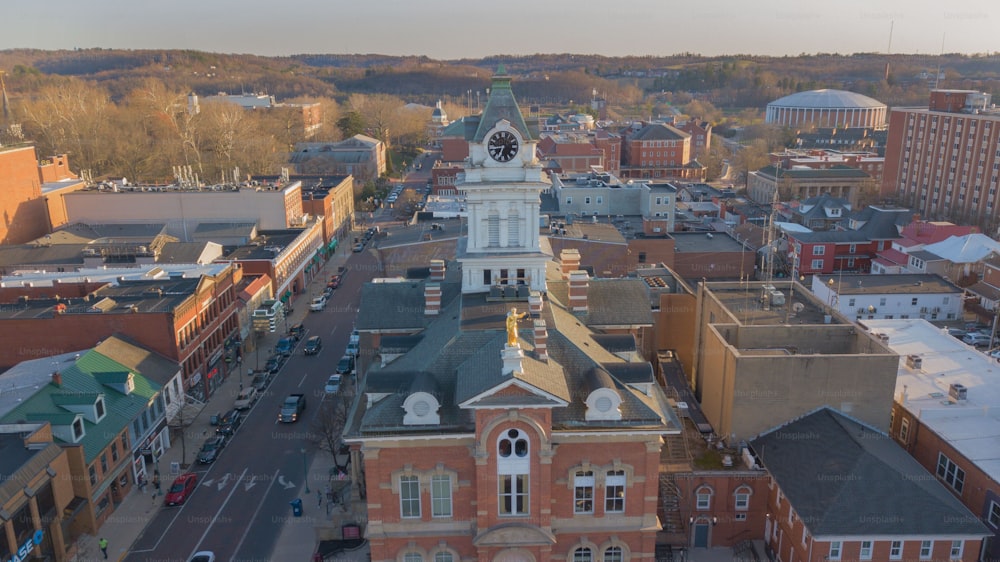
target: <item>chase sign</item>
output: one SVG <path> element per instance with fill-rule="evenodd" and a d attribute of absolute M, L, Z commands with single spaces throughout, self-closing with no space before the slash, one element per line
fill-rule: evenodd
<path fill-rule="evenodd" d="M 21 545 L 14 556 L 10 560 L 10 562 L 21 562 L 27 559 L 34 548 L 41 543 L 44 537 L 44 533 L 43 530 L 36 530 L 34 534 Z"/>

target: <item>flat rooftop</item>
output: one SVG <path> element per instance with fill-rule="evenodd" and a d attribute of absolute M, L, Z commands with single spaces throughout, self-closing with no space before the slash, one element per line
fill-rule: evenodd
<path fill-rule="evenodd" d="M 19 469 L 38 452 L 35 450 L 29 449 L 24 446 L 24 435 L 17 433 L 0 433 L 0 477 L 5 481 L 9 480 Z"/>
<path fill-rule="evenodd" d="M 228 260 L 272 260 L 297 238 L 301 235 L 301 231 L 269 231 L 259 233 L 258 237 L 249 244 L 235 249 L 224 258 Z"/>
<path fill-rule="evenodd" d="M 764 292 L 764 283 L 760 281 L 738 282 L 709 282 L 706 288 L 744 325 L 826 324 L 827 309 L 815 300 L 813 294 L 801 284 L 795 282 L 793 291 L 789 290 L 790 285 L 788 281 L 777 280 L 771 283 L 785 297 L 785 304 L 766 307 L 761 298 Z M 834 313 L 830 318 L 829 324 L 833 325 L 846 323 Z"/>
<path fill-rule="evenodd" d="M 743 246 L 733 238 L 724 233 L 718 232 L 674 232 L 669 234 L 675 241 L 675 252 L 739 252 L 743 251 Z"/>
<path fill-rule="evenodd" d="M 921 294 L 962 293 L 963 289 L 939 276 L 932 274 L 859 275 L 855 274 L 845 274 L 843 275 L 827 275 L 831 279 L 835 279 L 834 286 L 840 294 Z"/>
<path fill-rule="evenodd" d="M 987 474 L 996 482 L 1000 482 L 1000 363 L 974 348 L 963 343 L 925 320 L 915 319 L 893 319 L 889 320 L 865 320 L 860 323 L 875 333 L 883 334 L 888 337 L 888 346 L 901 356 L 896 383 L 895 400 L 910 412 L 925 427 L 936 434 Z M 960 384 L 966 388 L 967 396 L 966 400 L 955 400 L 948 395 L 952 384 Z M 921 361 L 919 370 L 907 365 L 907 357 L 911 355 L 919 357 Z"/>

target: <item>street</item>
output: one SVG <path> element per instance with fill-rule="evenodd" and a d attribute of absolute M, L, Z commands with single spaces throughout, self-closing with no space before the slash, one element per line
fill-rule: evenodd
<path fill-rule="evenodd" d="M 191 464 L 190 471 L 198 473 L 198 488 L 182 506 L 161 508 L 134 544 L 126 559 L 134 562 L 155 559 L 186 560 L 194 551 L 211 550 L 219 560 L 268 560 L 284 525 L 292 515 L 289 501 L 302 497 L 305 517 L 315 516 L 315 493 L 325 482 L 308 482 L 311 495 L 305 493 L 304 474 L 317 451 L 310 437 L 315 419 L 325 395 L 323 387 L 346 348 L 357 311 L 362 284 L 379 275 L 377 259 L 368 251 L 349 256 L 340 287 L 336 290 L 324 311 L 307 313 L 302 322 L 306 329 L 305 335 L 263 395 L 246 414 L 244 421 L 216 461 L 210 465 Z M 286 425 L 277 421 L 277 414 L 286 396 L 292 393 L 304 393 L 308 400 L 302 420 Z M 193 461 L 201 444 L 209 436 L 200 430 L 197 435 L 185 435 L 187 461 Z M 310 294 L 300 296 L 302 311 L 312 294 L 320 292 L 336 268 L 328 268 L 309 287 Z M 304 356 L 301 343 L 310 335 L 321 335 L 324 345 L 317 355 Z M 161 467 L 164 493 L 175 477 L 167 467 Z M 221 410 L 232 402 L 233 396 L 209 406 Z M 178 438 L 172 446 L 181 446 Z"/>

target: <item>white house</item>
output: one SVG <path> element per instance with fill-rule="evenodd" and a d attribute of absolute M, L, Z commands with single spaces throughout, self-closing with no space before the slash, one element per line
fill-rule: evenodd
<path fill-rule="evenodd" d="M 848 318 L 865 319 L 923 319 L 931 321 L 944 321 L 962 318 L 963 294 L 962 289 L 938 275 L 926 274 L 872 275 L 851 274 L 813 275 L 811 289 L 818 299 Z"/>

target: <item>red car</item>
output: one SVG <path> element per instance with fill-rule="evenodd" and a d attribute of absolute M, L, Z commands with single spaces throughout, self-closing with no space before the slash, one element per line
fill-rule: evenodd
<path fill-rule="evenodd" d="M 331 276 L 330 280 L 327 286 L 334 289 L 338 288 L 341 281 L 341 275 L 338 274 Z"/>
<path fill-rule="evenodd" d="M 193 492 L 197 483 L 197 475 L 194 473 L 186 473 L 177 477 L 167 492 L 165 498 L 165 506 L 171 506 L 183 504 L 186 500 Z"/>

